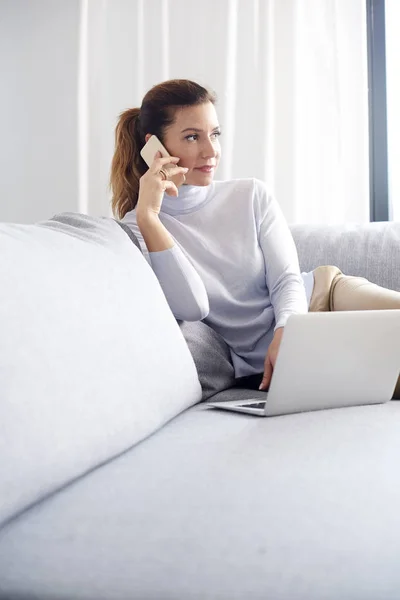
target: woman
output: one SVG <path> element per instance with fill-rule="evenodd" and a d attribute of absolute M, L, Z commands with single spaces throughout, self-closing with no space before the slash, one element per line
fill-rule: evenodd
<path fill-rule="evenodd" d="M 128 225 L 138 238 L 145 256 L 153 268 L 175 317 L 184 320 L 203 320 L 223 337 L 229 346 L 238 385 L 267 390 L 272 375 L 286 321 L 291 314 L 310 311 L 400 308 L 400 293 L 379 287 L 362 278 L 344 276 L 335 266 L 322 266 L 310 273 L 301 274 L 295 245 L 288 226 L 278 205 L 262 181 L 252 179 L 213 181 L 214 173 L 219 163 L 221 151 L 219 140 L 220 129 L 215 108 L 216 95 L 190 80 L 172 80 L 153 87 L 144 97 L 141 108 L 129 109 L 122 113 L 116 128 L 116 145 L 111 172 L 112 204 L 114 215 Z M 149 169 L 143 160 L 140 151 L 152 134 L 157 135 L 172 157 L 163 158 L 157 153 Z"/>

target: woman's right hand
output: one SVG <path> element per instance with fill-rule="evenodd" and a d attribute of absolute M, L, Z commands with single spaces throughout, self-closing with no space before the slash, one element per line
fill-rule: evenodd
<path fill-rule="evenodd" d="M 178 188 L 185 180 L 185 173 L 189 170 L 180 166 L 166 168 L 166 165 L 175 164 L 179 162 L 180 158 L 176 157 L 162 157 L 160 152 L 157 152 L 151 166 L 140 179 L 139 186 L 139 194 L 137 206 L 137 210 L 143 213 L 159 215 L 164 192 L 176 197 L 178 196 Z M 167 174 L 169 179 L 165 179 L 160 171 L 162 168 Z M 170 180 L 173 176 L 174 181 Z"/>

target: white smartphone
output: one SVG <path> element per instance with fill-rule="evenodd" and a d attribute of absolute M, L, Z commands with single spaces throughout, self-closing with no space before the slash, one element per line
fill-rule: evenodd
<path fill-rule="evenodd" d="M 151 166 L 154 160 L 156 152 L 160 150 L 162 157 L 166 157 L 171 156 L 156 135 L 152 135 L 147 142 L 140 152 L 141 156 L 149 167 Z M 183 184 L 180 175 L 170 176 L 170 180 L 178 187 Z M 170 163 L 164 166 L 167 168 L 173 168 L 180 165 L 174 163 Z"/>
<path fill-rule="evenodd" d="M 166 157 L 171 156 L 156 135 L 152 135 L 144 146 L 140 152 L 141 156 L 149 167 L 151 166 L 154 160 L 156 152 L 160 150 L 162 157 Z M 172 163 L 166 167 L 171 167 L 176 166 L 176 164 Z"/>

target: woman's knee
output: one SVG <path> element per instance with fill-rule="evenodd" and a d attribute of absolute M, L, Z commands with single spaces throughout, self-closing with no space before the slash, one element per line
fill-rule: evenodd
<path fill-rule="evenodd" d="M 341 270 L 338 267 L 330 265 L 318 266 L 313 272 L 314 278 L 314 285 L 309 307 L 309 312 L 324 312 L 330 310 L 330 292 L 333 280 L 342 274 Z"/>
<path fill-rule="evenodd" d="M 396 309 L 400 309 L 400 293 L 377 285 L 362 277 L 348 276 L 341 274 L 336 277 L 332 283 L 330 298 L 330 310 L 336 311 L 357 310 L 369 310 Z"/>

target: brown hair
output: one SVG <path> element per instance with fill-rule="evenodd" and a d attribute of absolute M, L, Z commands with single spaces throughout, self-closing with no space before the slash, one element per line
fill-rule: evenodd
<path fill-rule="evenodd" d="M 145 135 L 149 133 L 156 135 L 162 142 L 166 127 L 174 122 L 176 108 L 180 107 L 197 105 L 209 102 L 216 103 L 216 95 L 193 81 L 181 79 L 174 79 L 159 84 L 151 88 L 144 97 L 141 108 L 133 108 L 126 110 L 120 114 L 115 133 L 115 149 L 112 161 L 110 179 L 110 187 L 112 191 L 112 212 L 120 220 L 129 211 L 135 208 L 138 200 L 139 190 L 139 180 L 148 168 L 139 152 L 145 143 Z"/>

